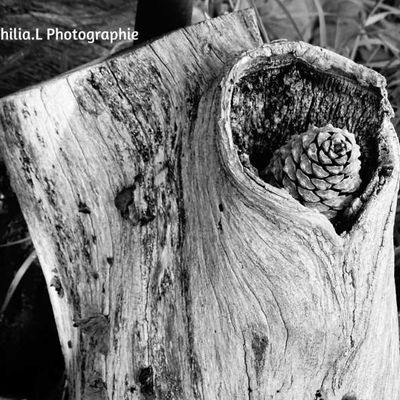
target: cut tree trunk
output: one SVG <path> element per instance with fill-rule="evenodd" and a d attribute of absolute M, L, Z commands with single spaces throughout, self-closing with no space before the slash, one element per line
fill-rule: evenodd
<path fill-rule="evenodd" d="M 394 289 L 392 232 L 399 171 L 399 145 L 390 121 L 392 113 L 380 75 L 330 52 L 302 43 L 278 42 L 262 47 L 252 10 L 215 19 L 171 34 L 141 48 L 2 99 L 0 110 L 2 151 L 47 280 L 66 363 L 71 399 L 192 399 L 359 400 L 398 399 L 400 394 L 397 314 Z M 311 124 L 322 125 L 329 123 L 353 131 L 362 150 L 362 188 L 335 227 L 326 217 L 297 203 L 284 189 L 274 188 L 257 177 L 275 149 Z"/>

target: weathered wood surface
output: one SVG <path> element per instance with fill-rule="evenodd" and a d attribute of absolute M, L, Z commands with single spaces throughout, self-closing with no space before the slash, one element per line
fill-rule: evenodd
<path fill-rule="evenodd" d="M 370 400 L 399 398 L 398 328 L 394 290 L 392 230 L 399 172 L 398 141 L 389 120 L 391 113 L 380 76 L 337 56 L 305 44 L 281 43 L 271 44 L 234 60 L 243 51 L 261 45 L 253 12 L 248 11 L 212 20 L 171 34 L 142 48 L 3 99 L 0 104 L 0 138 L 4 156 L 49 286 L 67 366 L 72 399 L 180 399 Z M 284 191 L 264 183 L 239 161 L 240 142 L 235 144 L 232 129 L 249 129 L 248 118 L 268 117 L 268 109 L 239 107 L 241 80 L 286 53 L 323 73 L 334 74 L 343 69 L 348 80 L 374 92 L 382 100 L 370 111 L 379 113 L 378 133 L 364 132 L 374 136 L 364 148 L 374 144 L 373 166 L 366 175 L 362 208 L 354 207 L 355 219 L 340 235 L 324 216 L 301 206 Z M 318 102 L 307 105 L 318 118 Z M 250 87 L 247 98 L 258 105 Z"/>
<path fill-rule="evenodd" d="M 399 361 L 397 319 L 393 273 L 392 231 L 399 173 L 399 149 L 397 136 L 390 122 L 393 113 L 387 100 L 383 77 L 338 55 L 301 43 L 278 43 L 245 55 L 224 78 L 221 89 L 209 91 L 203 103 L 205 119 L 212 126 L 199 127 L 199 154 L 211 153 L 211 134 L 220 139 L 220 157 L 214 156 L 215 163 L 207 161 L 207 169 L 215 171 L 221 163 L 226 171 L 218 176 L 211 174 L 203 182 L 209 196 L 216 199 L 233 198 L 224 208 L 224 216 L 229 216 L 221 236 L 227 263 L 236 274 L 238 282 L 228 299 L 237 299 L 236 324 L 243 327 L 255 321 L 258 334 L 247 339 L 248 354 L 254 368 L 249 378 L 253 398 L 296 399 L 316 398 L 345 400 L 356 399 L 399 398 Z M 292 96 L 302 99 L 303 112 L 307 111 L 309 122 L 323 124 L 330 122 L 343 126 L 357 127 L 357 140 L 367 157 L 363 159 L 364 179 L 363 191 L 352 206 L 355 220 L 339 235 L 325 217 L 301 206 L 284 191 L 262 183 L 249 168 L 244 169 L 234 151 L 234 128 L 238 129 L 238 119 L 233 118 L 235 108 L 243 113 L 239 121 L 244 131 L 249 121 L 280 121 L 290 126 L 285 115 L 271 105 L 260 109 L 254 82 L 250 81 L 251 90 L 245 85 L 248 105 L 238 105 L 240 83 L 259 70 L 267 81 L 271 65 L 290 64 L 287 58 L 313 66 L 309 83 L 292 80 Z M 260 358 L 263 372 L 257 376 L 257 352 L 253 352 L 261 331 L 265 331 L 264 343 L 267 350 L 264 359 Z M 332 107 L 323 107 L 325 100 L 320 93 L 325 83 L 330 92 Z M 360 111 L 352 86 L 357 85 L 358 95 L 371 104 Z M 282 138 L 283 130 L 270 124 L 266 142 L 272 142 L 271 131 Z M 302 124 L 300 110 L 292 110 L 293 125 Z M 310 82 L 313 90 L 312 101 L 306 101 Z M 247 299 L 238 297 L 245 294 L 254 298 L 251 308 Z M 261 311 L 257 317 L 248 313 L 258 307 Z M 346 105 L 334 103 L 342 96 L 347 101 Z M 373 129 L 363 131 L 359 125 L 363 123 Z M 217 249 L 212 252 L 210 240 L 208 254 L 218 254 Z M 215 292 L 222 293 L 223 289 L 214 284 Z M 203 185 L 196 182 L 195 187 L 200 192 Z M 241 236 L 237 229 L 246 231 L 246 237 Z M 328 83 L 333 73 L 339 77 Z M 279 85 L 278 73 L 275 68 L 275 76 Z M 372 94 L 381 100 L 374 102 Z M 290 109 L 290 102 L 283 105 Z"/>
<path fill-rule="evenodd" d="M 139 398 L 144 394 L 191 399 L 200 390 L 201 378 L 194 353 L 190 298 L 190 268 L 182 259 L 182 243 L 184 236 L 179 155 L 182 151 L 181 138 L 191 130 L 200 97 L 212 80 L 218 76 L 228 60 L 261 43 L 251 11 L 208 22 L 180 31 L 138 50 L 4 99 L 2 103 L 2 123 L 4 154 L 16 190 L 49 284 L 54 284 L 50 291 L 71 383 L 72 398 L 77 399 L 107 392 L 110 399 Z M 104 341 L 90 337 L 94 327 L 94 336 L 104 331 Z M 14 151 L 24 153 L 16 157 Z"/>

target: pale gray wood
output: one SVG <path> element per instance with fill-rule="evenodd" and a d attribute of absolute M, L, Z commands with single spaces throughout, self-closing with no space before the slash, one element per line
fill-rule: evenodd
<path fill-rule="evenodd" d="M 91 398 L 127 399 L 152 398 L 154 392 L 161 398 L 196 398 L 201 391 L 202 379 L 193 345 L 194 323 L 191 318 L 190 266 L 183 262 L 184 217 L 181 199 L 180 157 L 183 152 L 181 138 L 190 132 L 201 95 L 224 68 L 228 60 L 261 43 L 253 12 L 247 11 L 209 21 L 181 30 L 137 50 L 77 71 L 6 98 L 1 101 L 1 124 L 3 153 L 47 281 L 67 368 L 72 399 Z M 134 204 L 120 212 L 114 203 L 119 192 L 120 209 L 129 204 L 133 195 Z M 154 372 L 154 382 L 145 383 L 149 366 Z"/>
<path fill-rule="evenodd" d="M 205 259 L 198 261 L 199 298 L 209 298 L 207 286 L 211 286 L 219 304 L 203 320 L 202 342 L 209 341 L 202 348 L 206 354 L 204 366 L 212 359 L 224 372 L 234 365 L 243 365 L 242 370 L 235 368 L 235 381 L 244 385 L 247 377 L 251 399 L 387 399 L 399 399 L 399 361 L 397 315 L 393 273 L 393 255 L 392 232 L 399 177 L 399 148 L 397 136 L 390 121 L 393 113 L 387 99 L 382 76 L 331 52 L 302 43 L 280 42 L 245 54 L 210 92 L 200 106 L 200 114 L 194 135 L 198 141 L 185 168 L 190 186 L 187 202 L 191 201 L 188 210 L 204 210 L 191 215 L 194 232 L 208 231 L 202 238 Z M 338 234 L 326 217 L 302 206 L 285 191 L 266 184 L 249 169 L 242 166 L 237 156 L 232 138 L 232 98 L 235 87 L 242 77 L 263 67 L 268 59 L 288 54 L 293 55 L 321 71 L 342 71 L 368 90 L 375 88 L 380 93 L 383 118 L 379 131 L 365 133 L 377 140 L 377 163 L 369 182 L 360 199 L 354 200 L 353 209 L 357 217 L 348 231 Z M 220 381 L 220 374 L 215 374 L 210 384 L 211 390 L 205 398 L 212 398 Z M 207 174 L 198 173 L 204 169 L 201 154 L 207 154 Z M 225 205 L 222 214 L 216 211 L 220 201 Z M 238 389 L 230 387 L 230 398 L 234 398 Z M 220 218 L 220 232 L 214 227 Z M 223 340 L 230 337 L 228 346 Z M 222 356 L 215 350 L 222 348 Z"/>

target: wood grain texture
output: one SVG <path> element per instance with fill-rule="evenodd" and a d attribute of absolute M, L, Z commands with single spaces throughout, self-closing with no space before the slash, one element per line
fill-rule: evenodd
<path fill-rule="evenodd" d="M 185 239 L 181 176 L 182 137 L 191 130 L 200 97 L 212 80 L 218 76 L 228 60 L 261 43 L 253 13 L 248 11 L 197 25 L 172 34 L 144 47 L 4 99 L 1 106 L 1 125 L 4 154 L 14 187 L 17 192 L 49 285 L 56 275 L 64 288 L 62 297 L 49 288 L 70 379 L 71 398 L 131 399 L 146 398 L 200 398 L 202 377 L 193 348 L 193 323 L 190 308 L 190 266 L 182 261 L 182 244 Z"/>
<path fill-rule="evenodd" d="M 215 204 L 228 198 L 221 219 L 219 240 L 212 238 L 206 246 L 209 257 L 223 254 L 218 276 L 233 272 L 236 279 L 225 277 L 216 280 L 214 269 L 208 265 L 218 265 L 217 261 L 206 263 L 201 270 L 208 270 L 216 293 L 227 299 L 236 330 L 245 334 L 243 356 L 246 361 L 251 398 L 292 399 L 320 398 L 329 399 L 386 399 L 399 397 L 398 370 L 399 366 L 397 321 L 393 275 L 392 229 L 398 181 L 398 140 L 390 121 L 392 113 L 381 76 L 330 52 L 302 43 L 283 43 L 266 46 L 244 55 L 226 75 L 221 84 L 208 92 L 199 115 L 207 115 L 198 125 L 199 150 L 188 165 L 200 159 L 199 154 L 214 154 L 213 163 L 207 162 L 208 170 L 220 172 L 208 174 L 205 178 L 187 167 L 191 174 L 190 180 L 197 180 L 193 188 L 198 199 L 203 186 L 207 187 L 205 203 Z M 383 118 L 378 133 L 368 132 L 378 137 L 374 171 L 361 196 L 366 201 L 352 226 L 339 236 L 325 217 L 302 206 L 284 191 L 264 183 L 248 168 L 244 168 L 236 154 L 232 131 L 233 96 L 241 79 L 256 69 L 262 70 L 277 57 L 289 54 L 322 72 L 343 71 L 367 90 L 376 87 L 380 93 Z M 249 343 L 259 343 L 260 332 L 264 332 L 264 344 L 268 341 L 261 375 L 259 371 L 260 356 Z M 212 223 L 203 216 L 196 221 L 200 232 Z M 237 358 L 228 365 L 238 365 L 240 355 L 232 352 L 229 356 Z M 230 283 L 233 287 L 227 296 L 227 287 Z M 241 343 L 238 334 L 236 348 Z M 205 121 L 210 121 L 208 126 L 202 125 Z M 212 320 L 221 321 L 216 315 Z M 212 235 L 205 235 L 203 241 Z"/>
<path fill-rule="evenodd" d="M 390 122 L 391 112 L 380 76 L 335 54 L 301 43 L 279 42 L 240 54 L 261 45 L 253 12 L 247 11 L 214 19 L 174 33 L 144 47 L 1 100 L 0 109 L 0 136 L 4 157 L 49 285 L 56 275 L 63 288 L 63 296 L 49 288 L 67 364 L 72 399 L 287 400 L 311 399 L 352 400 L 399 399 L 399 366 L 397 317 L 394 291 L 392 230 L 399 172 L 399 144 Z M 375 164 L 364 187 L 364 202 L 351 226 L 340 234 L 324 216 L 302 206 L 284 191 L 266 184 L 240 162 L 232 130 L 237 126 L 231 100 L 242 79 L 277 57 L 288 54 L 325 73 L 337 74 L 339 70 L 362 87 L 375 89 L 382 102 L 376 111 L 383 112 L 375 142 Z"/>

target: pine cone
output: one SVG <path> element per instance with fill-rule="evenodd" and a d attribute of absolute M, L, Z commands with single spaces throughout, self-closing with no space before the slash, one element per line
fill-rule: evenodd
<path fill-rule="evenodd" d="M 275 151 L 268 166 L 260 175 L 263 180 L 276 186 L 285 188 L 290 194 L 304 205 L 319 211 L 330 219 L 334 219 L 338 213 L 349 205 L 361 183 L 359 173 L 361 165 L 359 158 L 360 154 L 360 149 L 355 140 L 355 135 L 344 129 L 335 128 L 330 124 L 320 128 L 313 127 L 304 133 L 292 137 L 287 144 Z"/>

